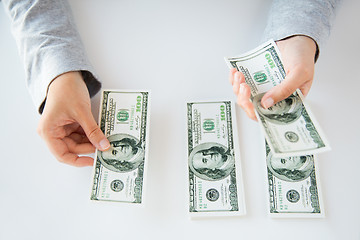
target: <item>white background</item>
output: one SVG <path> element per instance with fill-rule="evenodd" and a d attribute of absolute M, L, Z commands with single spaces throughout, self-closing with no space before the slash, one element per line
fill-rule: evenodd
<path fill-rule="evenodd" d="M 1 110 L 0 139 L 0 239 L 202 239 L 340 239 L 347 240 L 360 239 L 360 182 L 359 178 L 360 162 L 358 151 L 360 147 L 359 109 L 360 31 L 359 1 L 345 1 L 339 12 L 330 39 L 322 49 L 316 66 L 315 79 L 307 100 L 332 145 L 332 151 L 320 154 L 318 165 L 326 214 L 325 219 L 270 219 L 267 214 L 268 195 L 266 187 L 265 162 L 258 124 L 248 119 L 240 108 L 237 109 L 239 135 L 247 214 L 243 217 L 222 218 L 192 221 L 188 217 L 186 165 L 186 132 L 185 101 L 204 99 L 235 99 L 228 81 L 228 69 L 222 57 L 241 54 L 259 45 L 271 2 L 259 0 L 253 1 L 230 0 L 222 1 L 160 1 L 110 1 L 80 0 L 71 3 L 78 27 L 90 58 L 105 88 L 130 89 L 151 89 L 152 100 L 146 204 L 144 208 L 137 208 L 124 204 L 96 204 L 89 201 L 92 168 L 71 167 L 57 162 L 36 132 L 39 116 L 26 89 L 23 67 L 10 31 L 9 19 L 0 6 L 0 73 L 1 83 L 0 106 Z M 99 95 L 93 98 L 93 113 L 98 116 Z"/>

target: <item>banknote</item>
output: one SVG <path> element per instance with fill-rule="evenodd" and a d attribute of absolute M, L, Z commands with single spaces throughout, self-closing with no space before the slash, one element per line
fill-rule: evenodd
<path fill-rule="evenodd" d="M 245 215 L 245 207 L 241 171 L 239 145 L 238 144 L 234 106 L 232 102 L 228 101 L 216 101 L 212 102 L 187 102 L 187 118 L 188 150 L 187 154 L 188 160 L 189 196 L 189 211 L 191 217 L 218 216 Z"/>
<path fill-rule="evenodd" d="M 96 151 L 93 174 L 93 180 L 90 200 L 99 201 L 105 201 L 135 203 L 139 204 L 143 203 L 144 182 L 147 162 L 149 119 L 149 112 L 150 96 L 148 91 L 133 91 L 111 90 L 104 90 L 102 93 L 102 100 L 100 110 L 99 124 L 100 128 L 108 139 L 111 145 L 109 151 Z"/>
<path fill-rule="evenodd" d="M 265 141 L 266 149 L 267 180 L 269 197 L 269 212 L 272 217 L 291 217 L 295 218 L 300 217 L 324 217 L 324 212 L 323 205 L 321 201 L 321 194 L 319 181 L 317 172 L 315 168 L 315 159 L 314 155 L 309 155 L 281 158 L 274 157 L 267 143 Z"/>
<path fill-rule="evenodd" d="M 310 111 L 308 106 L 305 106 L 302 95 L 299 89 L 286 99 L 277 103 L 273 106 L 267 109 L 263 108 L 260 103 L 263 96 L 266 92 L 283 81 L 285 77 L 285 71 L 280 58 L 280 53 L 274 41 L 268 41 L 257 48 L 243 55 L 236 57 L 226 58 L 226 62 L 230 68 L 235 68 L 244 74 L 246 83 L 251 89 L 251 100 L 254 105 L 256 114 L 267 141 L 275 157 L 298 156 L 319 153 L 330 149 L 329 144 L 314 117 Z"/>

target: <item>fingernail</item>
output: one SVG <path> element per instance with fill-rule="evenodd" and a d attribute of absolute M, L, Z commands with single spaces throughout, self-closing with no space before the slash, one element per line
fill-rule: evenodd
<path fill-rule="evenodd" d="M 110 146 L 110 144 L 108 140 L 106 139 L 102 139 L 104 140 L 101 140 L 99 144 L 100 146 L 100 150 L 107 150 Z"/>
<path fill-rule="evenodd" d="M 240 94 L 243 94 L 245 89 L 244 85 L 242 84 L 240 84 L 240 89 L 239 90 Z"/>
<path fill-rule="evenodd" d="M 270 97 L 266 99 L 263 103 L 263 107 L 267 109 L 268 108 L 274 105 L 274 100 Z"/>

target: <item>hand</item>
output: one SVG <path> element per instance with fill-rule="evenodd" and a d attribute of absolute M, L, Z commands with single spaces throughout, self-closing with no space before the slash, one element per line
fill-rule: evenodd
<path fill-rule="evenodd" d="M 103 151 L 107 150 L 110 146 L 109 142 L 98 126 L 92 115 L 90 99 L 87 87 L 80 73 L 78 72 L 68 72 L 57 77 L 49 86 L 45 107 L 38 126 L 38 133 L 44 139 L 53 155 L 61 162 L 75 166 L 91 166 L 93 163 L 93 158 L 85 156 L 79 156 L 79 154 L 85 154 L 94 152 L 95 147 Z"/>
<path fill-rule="evenodd" d="M 274 87 L 263 96 L 261 103 L 264 108 L 268 108 L 272 106 L 276 103 L 290 96 L 296 89 L 300 89 L 303 95 L 306 96 L 309 91 L 313 81 L 315 61 L 314 60 L 316 49 L 316 42 L 307 36 L 294 36 L 283 40 L 277 41 L 276 43 L 281 53 L 286 75 L 286 77 L 282 83 Z M 237 95 L 237 102 L 243 109 L 251 119 L 256 120 L 253 104 L 249 100 L 251 95 L 250 88 L 245 82 L 244 76 L 241 72 L 237 72 L 236 69 L 231 69 L 229 78 L 230 82 L 233 86 L 234 93 Z"/>

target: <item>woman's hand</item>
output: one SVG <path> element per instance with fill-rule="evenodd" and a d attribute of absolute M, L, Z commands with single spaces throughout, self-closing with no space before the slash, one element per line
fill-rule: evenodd
<path fill-rule="evenodd" d="M 272 106 L 276 103 L 288 97 L 299 88 L 305 97 L 307 95 L 311 87 L 313 81 L 315 60 L 314 62 L 316 50 L 316 44 L 314 40 L 306 36 L 294 36 L 292 37 L 278 41 L 276 43 L 281 53 L 286 75 L 286 77 L 282 83 L 269 90 L 262 98 L 261 103 L 264 108 L 268 108 Z M 243 74 L 235 69 L 231 69 L 229 79 L 233 87 L 234 92 L 237 97 L 237 102 L 247 114 L 249 118 L 256 120 L 256 117 L 253 104 L 249 100 L 251 95 L 250 88 L 245 82 L 245 79 Z"/>
<path fill-rule="evenodd" d="M 44 139 L 53 155 L 61 162 L 75 166 L 91 166 L 94 160 L 90 157 L 78 155 L 94 152 L 96 148 L 103 151 L 107 150 L 110 146 L 109 142 L 98 126 L 92 115 L 90 99 L 87 87 L 80 73 L 78 72 L 68 72 L 57 77 L 49 86 L 45 107 L 38 126 L 38 133 Z"/>

